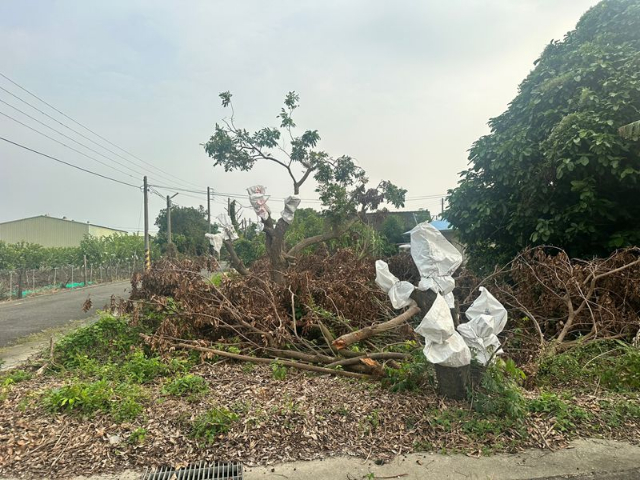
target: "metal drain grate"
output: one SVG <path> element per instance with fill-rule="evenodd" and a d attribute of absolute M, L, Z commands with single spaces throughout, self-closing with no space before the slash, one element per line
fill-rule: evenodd
<path fill-rule="evenodd" d="M 231 462 L 216 462 L 212 463 L 201 461 L 201 462 L 177 469 L 170 467 L 161 467 L 154 470 L 147 469 L 143 475 L 142 480 L 243 480 L 243 468 L 241 463 Z"/>

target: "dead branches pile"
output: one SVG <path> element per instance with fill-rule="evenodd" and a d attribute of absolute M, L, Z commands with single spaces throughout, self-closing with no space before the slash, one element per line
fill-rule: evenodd
<path fill-rule="evenodd" d="M 547 247 L 537 247 L 522 252 L 508 266 L 482 283 L 494 285 L 496 296 L 507 306 L 530 320 L 542 348 L 548 355 L 591 340 L 620 338 L 632 340 L 640 328 L 640 248 L 633 248 L 617 251 L 606 259 L 582 260 L 570 259 L 563 250 Z"/>
<path fill-rule="evenodd" d="M 255 264 L 248 276 L 230 275 L 211 280 L 202 275 L 200 264 L 187 260 L 181 262 L 161 261 L 146 273 L 133 277 L 129 311 L 135 319 L 145 312 L 157 312 L 161 321 L 153 336 L 146 338 L 151 345 L 158 348 L 190 348 L 210 356 L 216 355 L 257 362 L 278 361 L 286 366 L 342 375 L 383 375 L 384 362 L 397 367 L 396 361 L 408 357 L 406 353 L 390 351 L 388 346 L 414 338 L 413 330 L 407 322 L 417 310 L 399 316 L 390 308 L 385 294 L 374 284 L 375 272 L 373 259 L 362 259 L 346 248 L 331 255 L 321 253 L 302 257 L 285 274 L 287 281 L 282 284 L 271 281 L 267 272 L 268 265 Z M 358 348 L 346 348 L 357 340 Z"/>

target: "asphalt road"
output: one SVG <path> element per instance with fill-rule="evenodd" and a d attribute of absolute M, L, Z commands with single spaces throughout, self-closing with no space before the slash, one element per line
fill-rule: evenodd
<path fill-rule="evenodd" d="M 8 302 L 0 304 L 0 347 L 4 347 L 22 337 L 54 327 L 62 326 L 70 321 L 84 319 L 95 315 L 96 311 L 103 308 L 109 301 L 112 294 L 126 298 L 129 290 L 129 281 L 122 281 L 58 292 L 52 294 L 33 297 Z M 92 308 L 87 312 L 82 312 L 82 306 L 89 295 L 92 302 Z"/>

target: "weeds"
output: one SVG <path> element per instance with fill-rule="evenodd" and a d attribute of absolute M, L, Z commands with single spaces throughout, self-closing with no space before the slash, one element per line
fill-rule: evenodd
<path fill-rule="evenodd" d="M 113 419 L 119 422 L 135 419 L 144 410 L 141 402 L 144 398 L 142 390 L 138 387 L 128 384 L 120 384 L 115 386 L 106 380 L 99 380 L 93 382 L 75 381 L 58 388 L 52 389 L 44 394 L 43 403 L 51 412 L 76 412 L 91 415 L 101 412 L 111 415 Z"/>
<path fill-rule="evenodd" d="M 164 386 L 163 391 L 164 393 L 176 396 L 195 396 L 205 392 L 208 390 L 208 386 L 204 378 L 191 374 L 187 374 L 176 378 Z"/>
<path fill-rule="evenodd" d="M 89 355 L 94 359 L 101 362 L 107 362 L 121 359 L 128 354 L 131 348 L 140 344 L 139 333 L 150 333 L 143 327 L 130 325 L 126 318 L 104 314 L 95 324 L 81 328 L 62 338 L 57 344 L 54 351 L 56 363 L 66 368 L 77 367 L 79 360 Z"/>
<path fill-rule="evenodd" d="M 134 445 L 138 444 L 143 444 L 145 439 L 148 432 L 145 428 L 137 428 L 131 432 L 127 440 L 128 443 Z"/>
<path fill-rule="evenodd" d="M 524 418 L 526 411 L 526 402 L 519 385 L 524 378 L 524 373 L 516 367 L 514 362 L 510 359 L 503 361 L 498 359 L 495 363 L 487 368 L 482 378 L 481 387 L 472 393 L 472 402 L 474 410 L 479 413 L 499 416 L 512 421 Z"/>
<path fill-rule="evenodd" d="M 400 369 L 388 368 L 384 369 L 386 374 L 383 380 L 383 385 L 395 392 L 421 390 L 425 384 L 434 384 L 435 372 L 432 365 L 426 359 L 420 348 L 416 350 L 414 346 L 411 359 L 401 363 Z M 407 349 L 411 344 L 407 343 L 402 345 Z"/>
<path fill-rule="evenodd" d="M 5 387 L 24 381 L 29 380 L 33 376 L 31 373 L 21 369 L 14 369 L 5 374 L 0 377 L 0 386 Z"/>
<path fill-rule="evenodd" d="M 640 391 L 640 350 L 622 342 L 614 341 L 605 341 L 601 342 L 592 342 L 581 347 L 575 348 L 568 352 L 557 355 L 547 360 L 539 368 L 539 382 L 544 385 L 560 385 L 575 384 L 579 380 L 579 386 L 592 385 L 598 385 L 606 389 L 617 392 L 632 391 Z"/>
<path fill-rule="evenodd" d="M 580 422 L 587 421 L 592 417 L 588 412 L 581 408 L 566 402 L 555 394 L 547 392 L 542 392 L 538 398 L 529 400 L 527 407 L 530 412 L 544 414 L 555 419 L 554 429 L 561 432 L 567 432 L 575 430 L 577 426 Z"/>
<path fill-rule="evenodd" d="M 232 424 L 238 420 L 239 416 L 231 411 L 224 407 L 213 408 L 196 417 L 191 423 L 191 434 L 194 438 L 204 440 L 209 444 L 213 443 L 218 436 L 228 432 Z"/>
<path fill-rule="evenodd" d="M 275 362 L 271 364 L 272 375 L 275 380 L 281 381 L 286 379 L 287 374 L 287 370 L 285 366 L 278 362 Z"/>

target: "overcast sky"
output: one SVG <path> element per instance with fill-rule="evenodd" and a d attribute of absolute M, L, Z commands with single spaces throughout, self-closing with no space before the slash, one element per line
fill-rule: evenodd
<path fill-rule="evenodd" d="M 209 186 L 218 192 L 245 193 L 245 188 L 261 182 L 275 198 L 292 193 L 286 178 L 271 165 L 248 172 L 227 173 L 213 166 L 200 144 L 207 140 L 217 122 L 229 113 L 221 107 L 218 93 L 229 89 L 233 94 L 237 124 L 250 129 L 277 125 L 276 116 L 288 91 L 295 90 L 301 97 L 295 120 L 302 129 L 319 129 L 322 149 L 335 156 L 349 154 L 367 171 L 373 184 L 385 178 L 409 190 L 407 208 L 439 211 L 440 199 L 419 200 L 415 197 L 441 195 L 457 184 L 458 173 L 467 166 L 467 151 L 475 139 L 488 132 L 487 120 L 503 111 L 546 44 L 565 35 L 595 0 L 399 0 L 183 1 L 136 0 L 104 1 L 3 0 L 0 4 L 0 72 L 135 157 L 101 140 L 0 77 L 0 86 L 96 142 L 92 143 L 0 89 L 0 111 L 106 164 L 102 164 L 58 144 L 0 115 L 0 136 L 90 170 L 139 186 L 145 171 L 153 184 L 201 189 Z M 132 230 L 142 228 L 142 191 L 96 177 L 0 141 L 0 221 L 44 214 Z M 14 110 L 7 103 L 99 152 L 94 153 Z M 181 205 L 206 205 L 206 197 L 192 198 L 182 193 L 174 200 Z M 153 195 L 150 201 L 151 225 L 164 201 Z M 213 217 L 222 212 L 225 196 L 218 196 L 213 204 Z M 314 198 L 313 185 L 308 185 L 301 197 Z M 270 200 L 272 211 L 281 211 L 281 201 Z"/>

